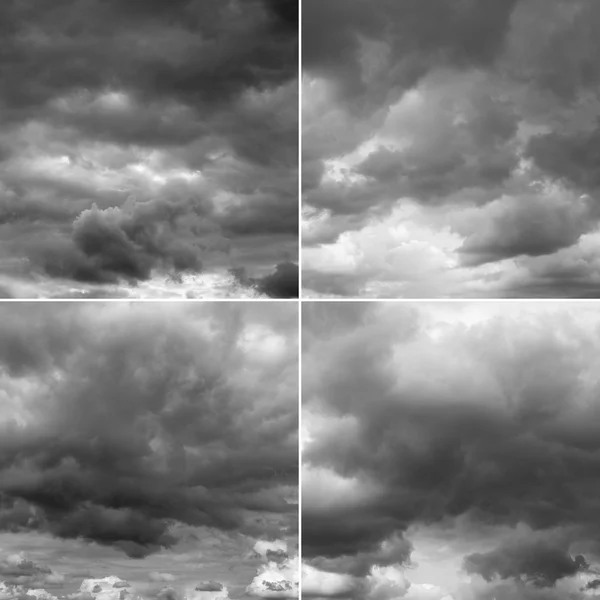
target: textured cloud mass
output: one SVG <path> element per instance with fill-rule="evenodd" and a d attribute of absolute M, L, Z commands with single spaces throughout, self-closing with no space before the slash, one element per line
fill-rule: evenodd
<path fill-rule="evenodd" d="M 3 80 L 0 102 L 3 118 L 0 130 L 0 282 L 6 289 L 3 295 L 69 297 L 73 294 L 150 296 L 187 293 L 182 278 L 201 296 L 242 295 L 244 288 L 221 290 L 216 285 L 233 288 L 235 283 L 227 274 L 228 269 L 245 267 L 252 277 L 266 277 L 297 254 L 298 0 L 179 0 L 169 1 L 107 0 L 26 1 L 6 0 L 0 9 L 2 34 L 0 65 Z"/>
<path fill-rule="evenodd" d="M 598 297 L 599 219 L 596 200 L 600 184 L 595 159 L 598 153 L 600 104 L 597 93 L 600 75 L 597 64 L 599 8 L 594 0 L 411 0 L 396 2 L 389 0 L 303 1 L 303 281 L 308 295 L 383 297 Z"/>
<path fill-rule="evenodd" d="M 0 526 L 3 542 L 33 549 L 44 562 L 55 565 L 43 548 L 60 544 L 68 569 L 121 576 L 154 582 L 154 587 L 173 586 L 178 589 L 225 578 L 238 592 L 246 587 L 263 560 L 244 558 L 257 540 L 283 539 L 292 544 L 297 531 L 298 423 L 297 386 L 297 306 L 282 304 L 268 307 L 259 303 L 92 303 L 12 303 L 1 308 L 0 334 Z M 17 586 L 54 577 L 51 570 L 42 571 L 29 562 L 2 562 L 0 555 L 0 580 Z M 97 560 L 112 557 L 112 572 L 98 571 Z"/>
<path fill-rule="evenodd" d="M 309 597 L 426 598 L 461 600 L 595 597 L 600 570 L 600 531 L 598 524 L 598 366 L 600 311 L 593 303 L 464 304 L 329 303 L 303 307 L 303 413 L 302 540 Z"/>

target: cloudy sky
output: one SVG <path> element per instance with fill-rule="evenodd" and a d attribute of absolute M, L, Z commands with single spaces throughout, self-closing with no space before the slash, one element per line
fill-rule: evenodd
<path fill-rule="evenodd" d="M 599 471 L 600 467 L 600 308 L 591 302 L 537 303 L 356 303 L 303 305 L 303 407 L 302 538 L 304 567 L 303 597 L 367 600 L 578 600 L 600 597 Z"/>
<path fill-rule="evenodd" d="M 596 297 L 600 295 L 600 242 L 597 159 L 600 147 L 599 50 L 600 3 L 591 0 L 303 0 L 303 285 L 310 296 L 415 297 Z"/>
<path fill-rule="evenodd" d="M 229 268 L 245 269 L 248 276 L 261 279 L 277 271 L 281 279 L 297 260 L 298 215 L 297 182 L 298 111 L 297 0 L 6 0 L 0 3 L 0 287 L 2 295 L 19 297 L 116 296 L 198 295 L 204 297 L 244 294 L 225 278 Z"/>
<path fill-rule="evenodd" d="M 57 598 L 77 592 L 84 578 L 115 576 L 131 584 L 134 595 L 164 600 L 195 599 L 191 591 L 203 581 L 215 581 L 227 588 L 230 598 L 245 598 L 248 585 L 260 597 L 264 579 L 281 583 L 293 569 L 288 560 L 297 553 L 298 410 L 297 306 L 289 303 L 139 303 L 5 303 L 0 309 L 0 583 L 0 599 L 23 598 L 28 589 L 44 589 Z M 101 596 L 101 600 L 118 600 L 118 596 Z M 174 590 L 160 593 L 166 585 Z"/>

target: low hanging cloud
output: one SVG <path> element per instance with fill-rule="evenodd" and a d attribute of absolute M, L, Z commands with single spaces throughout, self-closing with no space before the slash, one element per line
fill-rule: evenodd
<path fill-rule="evenodd" d="M 579 571 L 586 571 L 589 566 L 584 557 L 580 555 L 572 557 L 565 548 L 556 547 L 541 541 L 530 542 L 522 541 L 518 543 L 507 544 L 485 554 L 478 553 L 465 557 L 465 567 L 467 572 L 480 574 L 486 581 L 491 581 L 497 577 L 501 579 L 520 578 L 530 582 L 539 587 L 553 587 L 559 579 L 576 575 Z"/>
<path fill-rule="evenodd" d="M 311 583 L 312 594 L 351 595 L 378 569 L 395 569 L 416 587 L 412 574 L 440 591 L 436 598 L 583 598 L 581 589 L 597 578 L 600 532 L 595 519 L 598 492 L 594 477 L 597 449 L 597 342 L 600 314 L 593 303 L 529 304 L 414 304 L 372 303 L 325 305 L 303 307 L 303 405 L 303 557 L 309 569 L 319 569 L 323 592 Z M 424 594 L 428 590 L 409 587 L 407 594 Z"/>
<path fill-rule="evenodd" d="M 334 572 L 347 573 L 355 577 L 364 577 L 368 575 L 374 566 L 384 567 L 406 563 L 409 559 L 412 548 L 410 543 L 399 535 L 385 541 L 379 547 L 371 552 L 362 551 L 333 558 L 317 557 L 308 563 L 326 572 Z"/>
<path fill-rule="evenodd" d="M 152 271 L 157 265 L 169 272 L 197 272 L 202 270 L 202 255 L 209 250 L 229 250 L 229 242 L 221 236 L 218 229 L 207 214 L 209 210 L 200 203 L 196 205 L 190 200 L 180 201 L 149 202 L 142 204 L 125 205 L 124 209 L 114 208 L 99 210 L 96 205 L 81 214 L 73 224 L 73 241 L 77 249 L 82 252 L 99 273 L 99 278 L 122 276 L 134 280 L 151 278 Z"/>
<path fill-rule="evenodd" d="M 0 393 L 7 403 L 0 422 L 0 527 L 5 531 L 24 533 L 34 531 L 67 539 L 82 539 L 115 548 L 136 559 L 175 545 L 190 528 L 200 527 L 253 536 L 292 535 L 298 507 L 287 500 L 297 484 L 296 307 L 281 305 L 267 309 L 259 304 L 228 306 L 221 304 L 50 304 L 23 304 L 4 307 L 0 338 Z"/>

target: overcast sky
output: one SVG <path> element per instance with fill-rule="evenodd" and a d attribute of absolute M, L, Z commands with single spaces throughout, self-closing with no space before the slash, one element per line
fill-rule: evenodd
<path fill-rule="evenodd" d="M 596 297 L 600 295 L 600 243 L 597 158 L 600 146 L 599 51 L 600 3 L 589 0 L 303 0 L 303 280 L 307 296 L 420 297 Z"/>
<path fill-rule="evenodd" d="M 0 306 L 0 581 L 11 588 L 4 593 L 0 582 L 0 598 L 14 600 L 33 588 L 41 588 L 58 597 L 78 591 L 83 578 L 113 576 L 126 580 L 138 596 L 153 598 L 167 585 L 175 590 L 159 600 L 202 600 L 189 591 L 204 581 L 214 580 L 227 588 L 231 598 L 245 598 L 248 585 L 261 597 L 265 581 L 281 580 L 293 576 L 293 565 L 281 552 L 269 562 L 268 550 L 284 550 L 291 559 L 297 552 L 298 409 L 297 308 L 295 304 L 233 303 L 92 303 L 13 303 Z"/>
<path fill-rule="evenodd" d="M 244 267 L 251 277 L 267 277 L 279 265 L 297 261 L 298 207 L 297 193 L 298 135 L 298 2 L 289 0 L 3 0 L 0 4 L 0 281 L 3 296 L 145 296 L 194 294 L 205 298 L 232 294 L 224 279 L 228 269 Z M 176 281 L 182 275 L 195 278 L 191 289 Z"/>
<path fill-rule="evenodd" d="M 368 600 L 552 600 L 600 598 L 600 531 L 598 523 L 600 488 L 600 308 L 592 303 L 419 303 L 325 303 L 303 306 L 303 451 L 302 496 L 303 596 Z"/>

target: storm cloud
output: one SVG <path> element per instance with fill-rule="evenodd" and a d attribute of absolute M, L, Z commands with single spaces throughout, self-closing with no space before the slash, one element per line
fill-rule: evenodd
<path fill-rule="evenodd" d="M 135 559 L 184 543 L 196 528 L 259 538 L 295 535 L 297 506 L 292 502 L 298 474 L 297 425 L 296 308 L 285 305 L 266 308 L 257 305 L 82 303 L 4 305 L 0 328 L 0 375 L 3 409 L 0 424 L 0 526 L 3 531 L 24 534 L 31 532 L 74 540 L 85 540 L 114 548 Z"/>
<path fill-rule="evenodd" d="M 305 293 L 312 296 L 411 297 L 583 297 L 598 295 L 598 178 L 595 167 L 600 109 L 597 91 L 600 73 L 595 61 L 600 10 L 592 0 L 425 1 L 323 2 L 308 0 L 303 3 L 303 261 Z M 541 275 L 548 260 L 557 268 Z"/>
<path fill-rule="evenodd" d="M 309 568 L 318 570 L 324 596 L 334 577 L 343 578 L 332 587 L 345 589 L 343 596 L 365 597 L 378 598 L 369 577 L 379 577 L 388 569 L 387 579 L 407 582 L 407 598 L 424 596 L 418 585 L 438 586 L 440 592 L 426 597 L 450 599 L 587 597 L 580 591 L 598 579 L 599 551 L 597 464 L 598 380 L 596 375 L 600 313 L 594 303 L 478 303 L 422 304 L 370 303 L 330 303 L 303 306 L 303 423 L 302 530 L 303 556 Z"/>
<path fill-rule="evenodd" d="M 65 295 L 69 289 L 110 289 L 114 294 L 139 284 L 133 293 L 152 295 L 152 287 L 139 288 L 140 283 L 178 276 L 200 277 L 204 274 L 226 274 L 228 268 L 244 266 L 255 276 L 264 276 L 297 251 L 298 1 L 242 0 L 176 0 L 167 4 L 156 2 L 86 0 L 17 2 L 10 0 L 1 7 L 2 34 L 0 106 L 4 116 L 0 136 L 0 225 L 2 274 L 18 296 L 32 296 L 23 286 L 33 280 L 37 296 Z"/>

